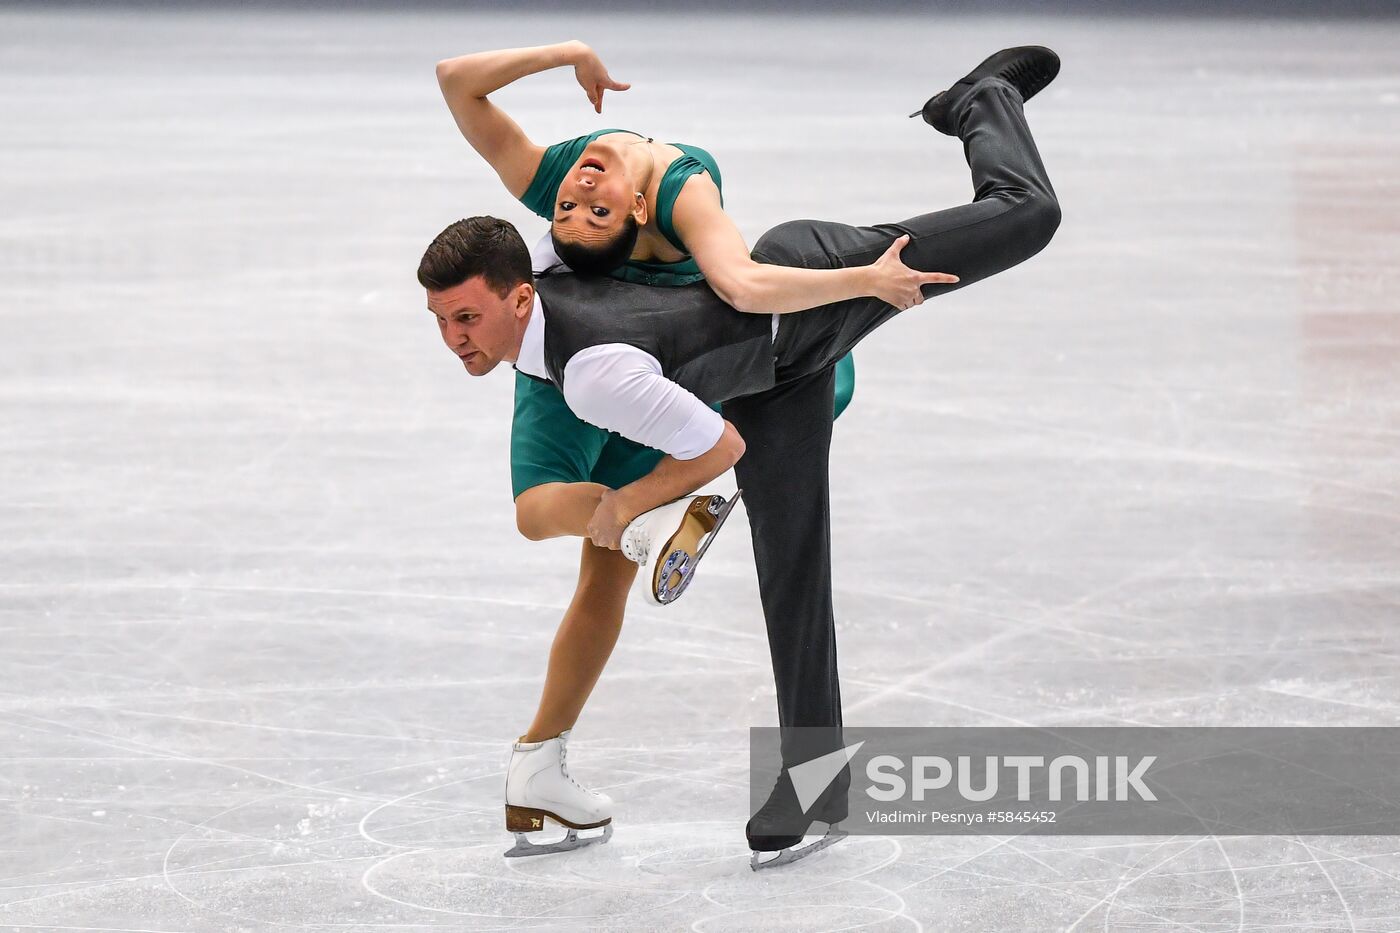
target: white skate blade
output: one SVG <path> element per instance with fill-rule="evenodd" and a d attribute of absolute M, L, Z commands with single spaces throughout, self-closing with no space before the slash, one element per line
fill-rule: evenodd
<path fill-rule="evenodd" d="M 799 847 L 792 847 L 780 851 L 776 856 L 763 860 L 761 856 L 769 854 L 756 851 L 752 853 L 750 868 L 755 871 L 783 866 L 799 860 L 833 845 L 850 834 L 836 826 L 831 826 L 823 838 L 813 843 Z"/>
<path fill-rule="evenodd" d="M 526 832 L 515 832 L 515 846 L 503 853 L 506 858 L 536 856 L 571 851 L 591 845 L 607 843 L 612 836 L 612 824 L 608 823 L 603 828 L 602 834 L 583 837 L 579 837 L 576 829 L 568 829 L 565 838 L 554 843 L 538 844 L 531 842 Z"/>
<path fill-rule="evenodd" d="M 667 605 L 678 599 L 690 585 L 700 561 L 711 545 L 742 496 L 741 488 L 715 512 L 715 524 L 704 536 L 694 554 L 690 554 L 683 548 L 673 548 L 669 552 L 655 554 L 644 568 L 643 584 L 651 601 L 657 605 Z"/>

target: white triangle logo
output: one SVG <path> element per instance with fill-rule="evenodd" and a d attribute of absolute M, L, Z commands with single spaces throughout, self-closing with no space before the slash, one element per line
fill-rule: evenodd
<path fill-rule="evenodd" d="M 864 743 L 863 739 L 862 741 L 795 766 L 791 767 L 788 772 L 801 807 L 804 813 L 816 802 Z"/>

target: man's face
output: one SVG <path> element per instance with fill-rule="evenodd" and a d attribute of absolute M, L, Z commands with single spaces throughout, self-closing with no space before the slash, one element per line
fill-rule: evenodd
<path fill-rule="evenodd" d="M 503 361 L 513 362 L 517 359 L 520 344 L 533 302 L 533 285 L 521 283 L 502 297 L 480 275 L 443 291 L 427 290 L 428 309 L 436 316 L 442 338 L 447 347 L 458 357 L 471 375 L 480 376 L 489 372 Z"/>

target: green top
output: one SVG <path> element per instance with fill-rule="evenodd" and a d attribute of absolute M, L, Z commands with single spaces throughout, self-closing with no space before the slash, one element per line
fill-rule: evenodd
<path fill-rule="evenodd" d="M 699 147 L 673 143 L 683 153 L 667 167 L 660 181 L 655 212 L 657 227 L 666 239 L 681 252 L 689 252 L 673 228 L 674 205 L 685 183 L 692 175 L 708 172 L 722 196 L 722 179 L 713 155 Z M 631 131 L 608 128 L 548 147 L 531 183 L 520 199 L 525 206 L 542 218 L 552 221 L 557 190 L 569 168 L 577 161 L 588 144 L 605 134 Z M 692 256 L 670 264 L 631 260 L 611 273 L 612 277 L 639 284 L 662 286 L 679 286 L 703 280 L 704 276 Z"/>

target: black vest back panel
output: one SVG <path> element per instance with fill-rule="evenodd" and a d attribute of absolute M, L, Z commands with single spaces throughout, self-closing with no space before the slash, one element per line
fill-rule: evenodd
<path fill-rule="evenodd" d="M 664 375 L 710 405 L 769 389 L 776 382 L 770 315 L 741 313 L 721 301 L 705 282 L 665 288 L 633 284 L 609 278 L 581 278 L 570 273 L 536 277 L 536 286 L 545 310 L 544 360 L 551 380 L 563 389 L 565 364 L 578 352 L 593 346 L 620 342 L 648 352 L 660 362 Z"/>

